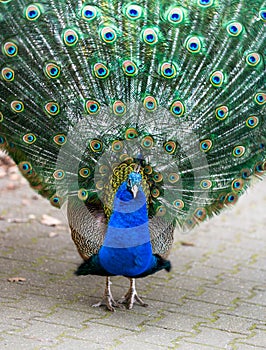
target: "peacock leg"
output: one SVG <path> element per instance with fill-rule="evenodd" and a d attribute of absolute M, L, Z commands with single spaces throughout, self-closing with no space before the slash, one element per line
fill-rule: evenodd
<path fill-rule="evenodd" d="M 119 302 L 120 303 L 126 304 L 126 307 L 131 310 L 135 302 L 138 302 L 141 306 L 146 307 L 149 305 L 145 303 L 144 303 L 142 299 L 138 296 L 135 285 L 135 279 L 133 278 L 129 278 L 130 282 L 130 287 L 128 291 L 125 295 Z"/>
<path fill-rule="evenodd" d="M 111 291 L 111 284 L 110 277 L 106 277 L 106 283 L 103 297 L 101 301 L 91 306 L 96 307 L 98 307 L 104 305 L 112 312 L 116 311 L 115 310 L 114 307 L 118 307 L 119 306 L 117 303 L 113 298 Z"/>

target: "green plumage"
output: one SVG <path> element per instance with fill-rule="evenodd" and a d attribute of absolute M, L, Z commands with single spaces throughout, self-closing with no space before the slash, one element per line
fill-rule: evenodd
<path fill-rule="evenodd" d="M 186 230 L 229 205 L 234 204 L 249 184 L 252 177 L 261 177 L 265 170 L 266 152 L 265 144 L 266 140 L 265 103 L 266 99 L 265 76 L 266 1 L 231 0 L 141 1 L 67 1 L 51 0 L 33 3 L 26 0 L 0 1 L 0 67 L 1 71 L 0 90 L 0 146 L 15 160 L 23 174 L 39 193 L 50 200 L 53 205 L 60 207 L 67 201 L 80 202 L 75 207 L 93 208 L 93 215 L 98 212 L 102 222 L 108 222 L 116 190 L 136 164 L 140 165 L 154 241 L 153 249 L 163 256 L 170 248 L 172 241 L 172 229 L 161 229 L 159 241 L 155 226 L 158 221 L 166 228 L 177 226 Z M 96 238 L 92 232 L 84 240 L 78 214 L 74 219 L 69 208 L 69 219 L 73 237 L 83 258 L 92 254 L 89 244 L 98 242 L 92 250 L 97 252 L 104 236 L 104 227 Z"/>

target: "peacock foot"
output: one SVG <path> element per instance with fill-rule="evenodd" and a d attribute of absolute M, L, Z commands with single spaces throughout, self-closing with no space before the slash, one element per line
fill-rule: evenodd
<path fill-rule="evenodd" d="M 114 307 L 120 307 L 119 305 L 114 299 L 112 295 L 110 285 L 111 287 L 111 282 L 109 277 L 106 277 L 106 285 L 103 297 L 101 301 L 91 306 L 95 307 L 106 306 L 109 311 L 113 312 L 115 311 Z"/>
<path fill-rule="evenodd" d="M 145 303 L 144 303 L 142 299 L 138 296 L 135 285 L 135 279 L 131 278 L 130 279 L 130 287 L 128 291 L 123 298 L 118 301 L 121 304 L 125 304 L 128 309 L 132 309 L 135 302 L 139 303 L 141 306 L 146 307 L 149 305 Z"/>

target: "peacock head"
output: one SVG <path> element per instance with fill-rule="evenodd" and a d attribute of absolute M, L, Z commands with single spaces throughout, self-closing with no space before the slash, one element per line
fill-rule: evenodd
<path fill-rule="evenodd" d="M 140 173 L 134 171 L 130 173 L 127 180 L 127 186 L 128 190 L 132 192 L 134 198 L 136 198 L 136 196 L 138 192 L 140 185 L 141 185 L 142 177 Z"/>

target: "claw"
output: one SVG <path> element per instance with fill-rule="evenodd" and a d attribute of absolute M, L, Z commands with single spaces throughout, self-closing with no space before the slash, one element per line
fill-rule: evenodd
<path fill-rule="evenodd" d="M 126 304 L 126 306 L 128 309 L 132 309 L 135 302 L 139 303 L 141 306 L 146 307 L 149 305 L 145 303 L 144 303 L 142 299 L 138 296 L 135 286 L 135 280 L 134 278 L 130 278 L 130 287 L 128 291 L 123 298 L 118 301 L 121 304 Z"/>
<path fill-rule="evenodd" d="M 108 307 L 106 308 L 112 312 L 116 311 L 115 310 L 114 307 L 120 307 L 118 303 L 114 300 L 111 291 L 111 282 L 109 277 L 106 277 L 106 285 L 103 297 L 101 301 L 97 303 L 92 305 L 92 307 L 97 307 L 104 306 Z"/>

